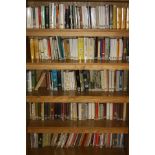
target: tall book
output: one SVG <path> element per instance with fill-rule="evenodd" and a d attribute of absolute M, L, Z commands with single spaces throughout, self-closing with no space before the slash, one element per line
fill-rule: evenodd
<path fill-rule="evenodd" d="M 79 61 L 84 60 L 84 38 L 78 38 L 78 59 L 81 60 Z"/>

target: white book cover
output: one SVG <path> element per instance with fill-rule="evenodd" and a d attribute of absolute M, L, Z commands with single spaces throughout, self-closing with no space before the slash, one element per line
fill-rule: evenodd
<path fill-rule="evenodd" d="M 109 81 L 108 77 L 110 77 L 108 75 L 108 73 L 109 75 L 108 70 L 104 70 L 104 91 L 108 91 L 109 89 Z"/>
<path fill-rule="evenodd" d="M 33 28 L 33 8 L 32 7 L 28 7 L 26 8 L 27 22 L 27 28 Z"/>
<path fill-rule="evenodd" d="M 51 60 L 54 60 L 54 53 L 53 50 L 54 52 L 54 47 L 53 38 L 51 37 L 49 37 L 51 50 Z"/>
<path fill-rule="evenodd" d="M 89 39 L 85 37 L 84 38 L 84 57 L 85 63 L 88 58 L 88 41 Z"/>
<path fill-rule="evenodd" d="M 113 71 L 109 70 L 109 90 L 111 93 L 112 89 L 112 72 Z"/>
<path fill-rule="evenodd" d="M 117 60 L 117 39 L 114 39 L 114 45 L 113 56 L 113 60 Z"/>
<path fill-rule="evenodd" d="M 99 28 L 99 6 L 96 6 L 95 10 L 96 14 L 96 28 Z"/>
<path fill-rule="evenodd" d="M 59 28 L 62 29 L 64 28 L 65 14 L 64 8 L 64 4 L 59 4 Z"/>
<path fill-rule="evenodd" d="M 121 39 L 119 39 L 119 60 L 122 60 L 123 52 L 123 40 Z"/>
<path fill-rule="evenodd" d="M 109 28 L 109 5 L 105 5 L 105 28 Z"/>
<path fill-rule="evenodd" d="M 35 138 L 34 148 L 38 148 L 38 134 L 36 133 L 34 133 L 34 140 Z"/>
<path fill-rule="evenodd" d="M 114 46 L 114 39 L 110 39 L 110 58 L 108 59 L 113 60 L 113 56 Z"/>
<path fill-rule="evenodd" d="M 113 69 L 111 72 L 112 79 L 111 86 L 112 89 L 111 90 L 113 93 L 115 89 L 115 71 Z"/>
<path fill-rule="evenodd" d="M 102 21 L 102 25 L 101 23 L 102 27 L 102 28 L 106 28 L 106 21 L 105 23 L 106 16 L 106 12 L 105 5 L 101 6 L 102 10 L 101 8 L 102 13 L 101 15 Z"/>
<path fill-rule="evenodd" d="M 86 6 L 81 6 L 82 12 L 82 28 L 83 28 L 87 27 L 85 25 L 85 10 Z"/>
<path fill-rule="evenodd" d="M 106 119 L 109 120 L 110 118 L 110 103 L 107 103 L 106 108 Z"/>
<path fill-rule="evenodd" d="M 44 59 L 47 59 L 45 60 L 49 59 L 48 52 L 48 43 L 47 39 L 44 38 L 42 41 L 43 41 L 43 45 L 42 43 L 43 47 L 44 57 Z"/>
<path fill-rule="evenodd" d="M 32 72 L 30 71 L 28 71 L 27 75 L 28 73 L 28 80 L 27 78 L 28 82 L 26 83 L 28 84 L 27 88 L 28 86 L 28 92 L 32 92 Z"/>
<path fill-rule="evenodd" d="M 73 54 L 74 60 L 78 60 L 78 40 L 77 39 L 73 39 L 73 49 L 72 50 L 74 54 L 74 56 Z"/>
<path fill-rule="evenodd" d="M 113 120 L 113 103 L 110 103 L 110 120 Z"/>
<path fill-rule="evenodd" d="M 35 18 L 36 22 L 35 20 L 36 25 L 35 28 L 39 28 L 39 18 L 38 11 L 38 7 L 35 7 Z"/>
<path fill-rule="evenodd" d="M 82 121 L 82 103 L 78 103 L 78 111 L 79 117 L 78 115 L 80 121 L 81 119 Z"/>
<path fill-rule="evenodd" d="M 91 22 L 92 26 L 91 24 L 92 28 L 96 28 L 96 8 L 92 7 L 91 8 Z"/>
<path fill-rule="evenodd" d="M 120 83 L 119 79 L 120 75 L 120 71 L 116 71 L 116 91 L 119 91 L 119 81 Z"/>
<path fill-rule="evenodd" d="M 91 108 L 92 112 L 91 113 L 92 119 L 95 119 L 95 103 L 91 103 Z"/>
<path fill-rule="evenodd" d="M 99 147 L 102 148 L 103 147 L 103 143 L 104 139 L 102 138 L 104 138 L 103 134 L 100 134 L 100 142 Z"/>
<path fill-rule="evenodd" d="M 91 104 L 93 103 L 88 103 L 88 119 L 92 119 L 92 107 Z"/>

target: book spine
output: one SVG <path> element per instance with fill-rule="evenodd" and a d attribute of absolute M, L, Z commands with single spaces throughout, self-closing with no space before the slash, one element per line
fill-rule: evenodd
<path fill-rule="evenodd" d="M 113 29 L 116 29 L 117 27 L 117 9 L 116 5 L 113 5 Z"/>
<path fill-rule="evenodd" d="M 45 28 L 49 28 L 50 27 L 49 24 L 49 6 L 45 6 Z"/>
<path fill-rule="evenodd" d="M 41 24 L 42 28 L 45 28 L 45 6 L 42 5 L 41 8 Z"/>

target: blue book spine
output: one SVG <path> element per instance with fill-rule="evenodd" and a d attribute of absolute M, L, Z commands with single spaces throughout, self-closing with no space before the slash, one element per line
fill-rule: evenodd
<path fill-rule="evenodd" d="M 57 71 L 56 70 L 52 70 L 52 76 L 53 86 L 53 90 L 56 90 L 57 92 Z"/>

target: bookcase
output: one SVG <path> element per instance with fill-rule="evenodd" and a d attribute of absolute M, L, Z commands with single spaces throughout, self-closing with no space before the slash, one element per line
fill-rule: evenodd
<path fill-rule="evenodd" d="M 53 104 L 56 103 L 86 103 L 90 102 L 97 103 L 107 103 L 120 104 L 129 103 L 129 97 L 128 92 L 113 92 L 91 91 L 82 92 L 72 91 L 53 91 L 41 88 L 36 91 L 28 92 L 26 94 L 27 118 L 26 125 L 26 140 L 27 138 L 26 147 L 27 155 L 80 155 L 102 154 L 111 155 L 129 155 L 129 130 L 128 128 L 129 124 L 128 120 L 124 121 L 110 120 L 92 120 L 94 119 L 86 120 L 43 120 L 31 120 L 28 115 L 29 111 L 28 105 L 30 102 L 36 103 L 38 102 L 43 103 L 45 102 Z M 85 147 L 80 146 L 67 148 L 53 147 L 31 148 L 30 135 L 32 133 L 104 133 L 125 134 L 124 139 L 124 148 L 111 148 Z M 53 60 L 49 61 L 31 60 L 27 53 L 26 64 L 26 70 L 48 71 L 51 70 L 94 70 L 98 71 L 103 70 L 129 70 L 129 62 L 121 60 L 108 61 L 94 60 L 81 61 L 77 60 Z M 42 28 L 31 28 L 27 28 L 26 31 L 27 47 L 26 52 L 29 53 L 28 49 L 30 49 L 28 43 L 30 38 L 36 37 L 40 38 L 45 37 L 53 37 L 57 36 L 64 37 L 107 37 L 112 38 L 129 37 L 129 29 L 109 29 L 89 28 L 85 29 L 81 28 L 76 29 Z M 51 0 L 53 1 L 45 0 L 27 0 L 27 6 L 31 6 L 48 5 L 49 2 L 69 4 L 70 3 L 76 3 L 81 5 L 87 3 L 94 6 L 97 4 L 110 4 L 120 6 L 128 6 L 129 0 L 71 0 Z"/>

